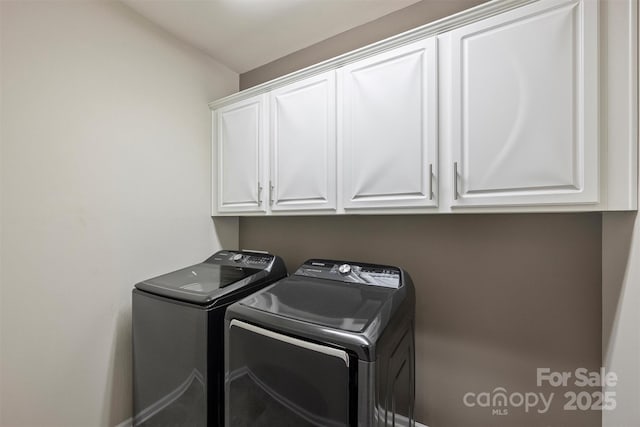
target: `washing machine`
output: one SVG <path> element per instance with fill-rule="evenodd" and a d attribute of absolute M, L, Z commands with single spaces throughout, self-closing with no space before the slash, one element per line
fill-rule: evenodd
<path fill-rule="evenodd" d="M 230 306 L 225 315 L 226 362 L 225 397 L 227 427 L 335 427 L 414 426 L 415 359 L 414 342 L 415 290 L 409 275 L 398 267 L 363 263 L 313 259 L 307 261 L 292 275 Z"/>
<path fill-rule="evenodd" d="M 222 426 L 224 422 L 224 312 L 230 304 L 286 276 L 286 269 L 282 258 L 263 252 L 222 250 L 201 263 L 135 284 L 132 297 L 133 348 L 133 397 L 135 426 Z"/>

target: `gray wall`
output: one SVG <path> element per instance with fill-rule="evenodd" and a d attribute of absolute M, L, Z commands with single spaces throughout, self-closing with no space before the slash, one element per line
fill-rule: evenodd
<path fill-rule="evenodd" d="M 640 426 L 640 362 L 640 310 L 640 218 L 636 212 L 608 212 L 603 215 L 602 267 L 603 271 L 602 289 L 603 309 L 602 352 L 603 364 L 608 370 L 616 373 L 619 379 L 615 386 L 605 387 L 605 390 L 616 392 L 616 410 L 603 412 L 602 427 Z"/>
<path fill-rule="evenodd" d="M 240 246 L 247 248 L 266 249 L 283 256 L 291 271 L 309 257 L 324 257 L 394 264 L 409 270 L 417 286 L 416 346 L 417 350 L 417 420 L 431 427 L 531 427 L 535 426 L 594 427 L 602 425 L 600 413 L 595 411 L 564 411 L 565 393 L 569 388 L 547 389 L 536 386 L 536 368 L 548 367 L 555 370 L 571 371 L 582 366 L 596 371 L 601 364 L 601 216 L 597 214 L 538 214 L 534 215 L 456 215 L 244 218 L 240 219 Z M 241 90 L 477 4 L 482 0 L 424 1 L 275 61 L 240 76 Z M 489 408 L 467 408 L 462 401 L 465 392 L 490 392 L 502 386 L 509 392 L 555 392 L 554 400 L 547 415 L 512 407 L 507 416 L 492 416 Z"/>
<path fill-rule="evenodd" d="M 417 297 L 416 320 L 416 398 L 417 420 L 431 427 L 600 426 L 600 412 L 563 411 L 565 388 L 547 390 L 536 387 L 536 368 L 548 367 L 554 370 L 572 371 L 581 366 L 596 371 L 601 363 L 601 214 L 555 214 L 497 215 L 440 215 L 241 218 L 240 223 L 240 247 L 269 250 L 284 257 L 291 272 L 307 258 L 320 257 L 391 264 L 405 268 L 415 280 Z M 467 408 L 462 401 L 464 393 L 490 391 L 502 386 L 509 392 L 556 392 L 549 414 L 526 413 L 521 409 L 511 409 L 508 416 L 492 416 L 489 408 Z"/>

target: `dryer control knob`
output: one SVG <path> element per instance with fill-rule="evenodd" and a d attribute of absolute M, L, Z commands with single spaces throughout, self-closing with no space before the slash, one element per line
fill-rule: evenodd
<path fill-rule="evenodd" d="M 338 267 L 338 271 L 342 274 L 348 274 L 351 270 L 351 266 L 347 264 L 343 264 Z"/>
<path fill-rule="evenodd" d="M 243 256 L 242 254 L 235 254 L 232 258 L 232 259 L 234 262 L 238 262 L 242 260 Z"/>

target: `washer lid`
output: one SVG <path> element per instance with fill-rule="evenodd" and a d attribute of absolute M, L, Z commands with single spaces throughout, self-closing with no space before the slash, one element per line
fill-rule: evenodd
<path fill-rule="evenodd" d="M 256 309 L 284 317 L 331 328 L 354 332 L 362 332 L 374 320 L 384 316 L 382 312 L 391 308 L 391 304 L 386 304 L 392 297 L 394 290 L 386 287 L 370 286 L 357 283 L 346 283 L 316 278 L 311 278 L 300 276 L 292 276 L 278 282 L 272 286 L 241 300 L 240 304 Z"/>
<path fill-rule="evenodd" d="M 146 280 L 135 285 L 137 289 L 147 292 L 188 302 L 203 304 L 209 304 L 223 296 L 233 294 L 238 290 L 261 281 L 278 279 L 286 274 L 272 268 L 275 256 L 268 254 L 239 251 L 219 251 L 204 262 Z"/>
<path fill-rule="evenodd" d="M 136 288 L 152 293 L 174 297 L 182 300 L 199 303 L 210 301 L 222 289 L 261 271 L 259 269 L 201 263 L 147 280 L 137 284 Z"/>

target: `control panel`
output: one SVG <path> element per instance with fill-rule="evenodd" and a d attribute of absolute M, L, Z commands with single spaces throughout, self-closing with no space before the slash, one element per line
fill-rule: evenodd
<path fill-rule="evenodd" d="M 397 267 L 358 263 L 314 259 L 306 261 L 296 272 L 295 275 L 311 277 L 350 283 L 357 283 L 398 289 L 401 285 L 401 270 Z"/>
<path fill-rule="evenodd" d="M 250 251 L 242 250 L 244 251 L 234 251 L 224 250 L 216 253 L 206 260 L 207 263 L 232 266 L 254 268 L 261 269 L 265 268 L 273 261 L 274 257 L 273 255 L 267 253 Z"/>

